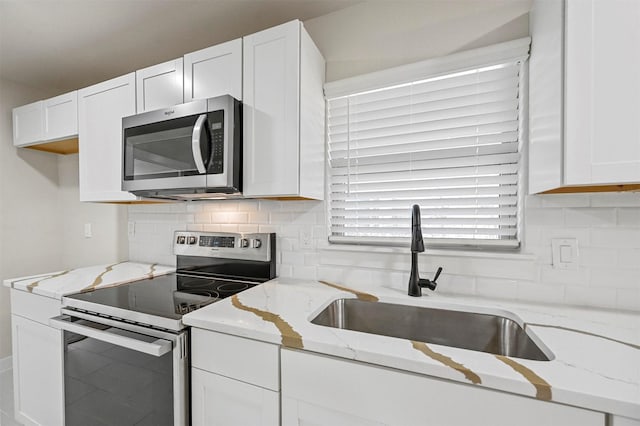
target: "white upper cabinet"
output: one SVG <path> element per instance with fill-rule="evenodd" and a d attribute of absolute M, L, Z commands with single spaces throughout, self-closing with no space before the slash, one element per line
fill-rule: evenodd
<path fill-rule="evenodd" d="M 136 77 L 134 72 L 81 90 L 78 94 L 79 110 L 79 166 L 80 200 L 85 201 L 119 202 L 136 200 L 136 196 L 121 190 L 122 180 L 122 117 L 136 114 Z"/>
<path fill-rule="evenodd" d="M 43 140 L 43 126 L 42 115 L 43 101 L 40 101 L 19 107 L 13 109 L 12 119 L 13 123 L 13 144 L 16 146 L 24 146 L 33 144 Z"/>
<path fill-rule="evenodd" d="M 572 186 L 577 191 L 591 187 L 640 183 L 640 48 L 640 2 L 625 0 L 536 0 L 530 13 L 532 41 L 530 65 L 530 146 L 529 155 L 530 193 L 538 193 Z M 612 190 L 621 188 L 613 186 Z"/>
<path fill-rule="evenodd" d="M 137 112 L 140 113 L 168 107 L 179 104 L 184 103 L 183 90 L 183 58 L 170 61 L 136 71 L 136 92 Z"/>
<path fill-rule="evenodd" d="M 244 158 L 243 195 L 250 197 L 297 197 L 315 199 L 324 199 L 324 107 L 323 89 L 325 70 L 325 61 L 300 21 L 296 20 L 244 37 L 243 90 L 244 95 L 243 112 L 243 154 Z"/>
<path fill-rule="evenodd" d="M 77 144 L 75 140 L 78 132 L 77 90 L 56 97 L 19 107 L 13 109 L 13 142 L 16 147 L 27 147 L 64 154 L 73 152 L 77 152 Z M 56 143 L 54 142 L 74 139 L 71 143 Z"/>
<path fill-rule="evenodd" d="M 237 99 L 242 101 L 242 38 L 227 42 L 184 55 L 184 102 L 189 102 L 196 99 L 204 99 L 224 95 L 230 95 Z"/>
<path fill-rule="evenodd" d="M 566 185 L 631 183 L 640 182 L 640 2 L 628 0 L 568 0 L 566 4 L 566 21 L 565 95 L 566 169 L 565 181 Z"/>
<path fill-rule="evenodd" d="M 77 136 L 78 132 L 78 116 L 77 91 L 75 91 L 43 101 L 43 139 L 47 141 L 61 140 Z"/>

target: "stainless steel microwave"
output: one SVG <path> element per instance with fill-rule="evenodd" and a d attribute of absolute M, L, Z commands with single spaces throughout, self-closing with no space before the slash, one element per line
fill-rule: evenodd
<path fill-rule="evenodd" d="M 188 103 L 123 118 L 123 190 L 145 197 L 189 200 L 241 194 L 242 135 L 241 102 L 228 95 Z"/>

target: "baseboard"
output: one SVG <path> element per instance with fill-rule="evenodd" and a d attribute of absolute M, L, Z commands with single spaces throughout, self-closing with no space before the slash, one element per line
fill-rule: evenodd
<path fill-rule="evenodd" d="M 8 356 L 4 358 L 0 358 L 0 372 L 2 372 L 8 370 L 12 368 L 12 356 Z"/>

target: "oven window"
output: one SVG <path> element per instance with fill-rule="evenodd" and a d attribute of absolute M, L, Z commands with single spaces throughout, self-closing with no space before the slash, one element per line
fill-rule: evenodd
<path fill-rule="evenodd" d="M 125 129 L 124 136 L 124 180 L 133 180 L 163 178 L 196 175 L 201 174 L 197 168 L 192 146 L 192 138 L 195 124 L 199 116 L 195 115 L 187 117 Z M 205 124 L 200 135 L 200 143 L 199 147 L 205 168 L 211 155 L 211 136 L 209 127 Z"/>
<path fill-rule="evenodd" d="M 159 357 L 154 356 L 77 334 L 65 331 L 65 426 L 108 425 L 118 426 L 129 425 L 173 425 L 173 360 L 171 351 Z M 89 322 L 82 321 L 84 325 L 96 328 L 102 328 L 112 334 L 117 334 L 151 342 L 157 339 Z"/>

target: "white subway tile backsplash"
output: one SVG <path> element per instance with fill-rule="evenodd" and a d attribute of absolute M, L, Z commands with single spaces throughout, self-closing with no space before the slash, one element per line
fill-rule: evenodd
<path fill-rule="evenodd" d="M 553 226 L 563 226 L 563 210 L 559 208 L 532 208 L 527 210 L 524 215 L 525 221 L 528 225 Z"/>
<path fill-rule="evenodd" d="M 640 249 L 619 249 L 618 252 L 618 264 L 623 267 L 640 269 Z M 638 279 L 640 282 L 640 275 Z"/>
<path fill-rule="evenodd" d="M 567 285 L 565 289 L 564 303 L 569 305 L 573 305 L 608 308 L 616 308 L 617 294 L 616 289 L 598 287 L 594 288 L 586 288 L 580 285 Z"/>
<path fill-rule="evenodd" d="M 203 224 L 205 225 L 201 225 L 203 229 L 201 229 L 205 232 L 221 232 L 221 225 L 219 224 Z"/>
<path fill-rule="evenodd" d="M 236 224 L 247 223 L 249 214 L 245 212 L 211 212 L 211 223 L 232 224 Z"/>
<path fill-rule="evenodd" d="M 293 265 L 292 277 L 295 278 L 307 280 L 317 280 L 317 267 L 315 266 Z"/>
<path fill-rule="evenodd" d="M 640 229 L 616 227 L 618 228 L 606 229 L 595 228 L 591 230 L 591 246 L 596 247 L 621 248 L 640 248 Z"/>
<path fill-rule="evenodd" d="M 617 264 L 618 264 L 618 250 L 610 248 L 578 247 L 578 264 L 585 267 L 608 267 L 609 270 Z"/>
<path fill-rule="evenodd" d="M 529 196 L 533 198 L 539 198 L 541 202 L 541 207 L 551 208 L 556 207 L 589 207 L 591 203 L 590 194 L 580 193 L 582 194 L 551 194 L 536 196 Z"/>
<path fill-rule="evenodd" d="M 613 269 L 604 267 L 592 267 L 591 272 L 590 283 L 591 287 L 600 287 L 624 289 L 640 289 L 640 276 L 637 269 L 617 268 Z"/>
<path fill-rule="evenodd" d="M 616 225 L 616 210 L 613 208 L 567 208 L 565 211 L 565 226 L 570 227 L 600 227 L 607 226 L 611 227 Z"/>
<path fill-rule="evenodd" d="M 318 280 L 324 280 L 335 284 L 349 286 L 350 284 L 355 285 L 366 285 L 371 283 L 373 274 L 371 270 L 351 267 L 343 268 L 338 268 L 331 266 L 319 265 L 317 271 Z"/>
<path fill-rule="evenodd" d="M 625 227 L 640 227 L 640 209 L 636 208 L 618 208 L 617 211 L 617 225 Z"/>
<path fill-rule="evenodd" d="M 305 257 L 304 253 L 298 252 L 290 252 L 282 251 L 282 263 L 284 263 L 294 265 L 304 265 L 305 263 Z"/>
<path fill-rule="evenodd" d="M 278 226 L 270 225 L 261 225 L 263 224 L 259 225 L 259 232 L 262 233 L 275 233 L 278 235 L 283 236 L 282 233 L 279 233 L 279 228 Z"/>
<path fill-rule="evenodd" d="M 204 224 L 212 223 L 211 222 L 211 215 L 208 211 L 203 213 L 197 213 L 194 215 L 195 221 L 195 223 Z"/>
<path fill-rule="evenodd" d="M 620 192 L 616 193 L 596 193 L 591 195 L 591 207 L 640 207 L 640 193 L 628 192 Z"/>
<path fill-rule="evenodd" d="M 635 311 L 640 311 L 640 289 L 637 288 L 633 289 L 617 289 L 616 294 L 616 308 L 621 309 Z"/>
<path fill-rule="evenodd" d="M 219 200 L 221 201 L 215 201 L 209 202 L 204 205 L 204 210 L 214 212 L 229 212 L 238 211 L 239 206 L 239 202 L 234 200 L 223 200 L 225 201 Z"/>
<path fill-rule="evenodd" d="M 496 278 L 492 278 L 478 277 L 476 280 L 476 287 L 477 293 L 490 297 L 509 299 L 515 299 L 517 296 L 517 280 L 508 280 Z"/>
<path fill-rule="evenodd" d="M 444 272 L 438 280 L 438 286 L 436 290 L 438 293 L 464 295 L 476 295 L 476 277 L 448 274 Z M 408 286 L 408 280 L 406 285 Z"/>
<path fill-rule="evenodd" d="M 270 222 L 274 224 L 289 224 L 292 222 L 293 218 L 293 214 L 288 212 L 283 212 L 277 211 L 279 212 L 271 212 L 270 215 Z"/>
<path fill-rule="evenodd" d="M 579 267 L 575 270 L 568 269 L 554 268 L 553 266 L 545 265 L 541 265 L 541 281 L 544 283 L 571 284 L 587 286 L 589 282 L 589 269 L 584 267 Z"/>
<path fill-rule="evenodd" d="M 517 283 L 517 294 L 516 299 L 534 302 L 543 303 L 561 304 L 564 299 L 565 288 L 563 285 L 542 283 L 538 282 L 522 281 Z"/>
<path fill-rule="evenodd" d="M 261 212 L 250 212 L 249 215 L 248 219 L 249 223 L 256 224 L 268 224 L 269 222 L 269 213 Z"/>
<path fill-rule="evenodd" d="M 551 248 L 551 240 L 555 238 L 576 239 L 579 246 L 589 246 L 591 239 L 591 228 L 587 227 L 575 227 L 554 226 L 550 227 L 543 227 L 541 233 L 542 237 L 541 238 L 544 244 L 548 245 L 550 251 Z"/>
<path fill-rule="evenodd" d="M 438 281 L 438 293 L 494 297 L 545 303 L 559 303 L 640 311 L 640 194 L 615 193 L 611 194 L 563 194 L 526 197 L 522 240 L 523 252 L 534 255 L 528 258 L 480 257 L 423 254 L 419 256 L 421 277 L 431 277 L 439 265 L 445 269 Z M 365 247 L 361 251 L 339 250 L 340 246 L 329 244 L 325 202 L 314 201 L 241 200 L 226 200 L 129 206 L 129 221 L 135 223 L 135 235 L 129 241 L 130 260 L 175 264 L 171 246 L 173 230 L 184 230 L 224 232 L 275 232 L 277 236 L 276 270 L 279 276 L 309 279 L 323 279 L 343 285 L 382 285 L 406 292 L 410 263 L 410 252 L 373 252 Z M 551 242 L 552 238 L 574 238 L 578 240 L 578 270 L 555 270 L 551 265 Z M 311 235 L 311 244 L 302 245 L 302 236 Z"/>
<path fill-rule="evenodd" d="M 245 233 L 255 233 L 259 232 L 259 227 L 258 225 L 250 224 L 244 224 L 244 223 L 238 225 L 238 232 Z"/>

